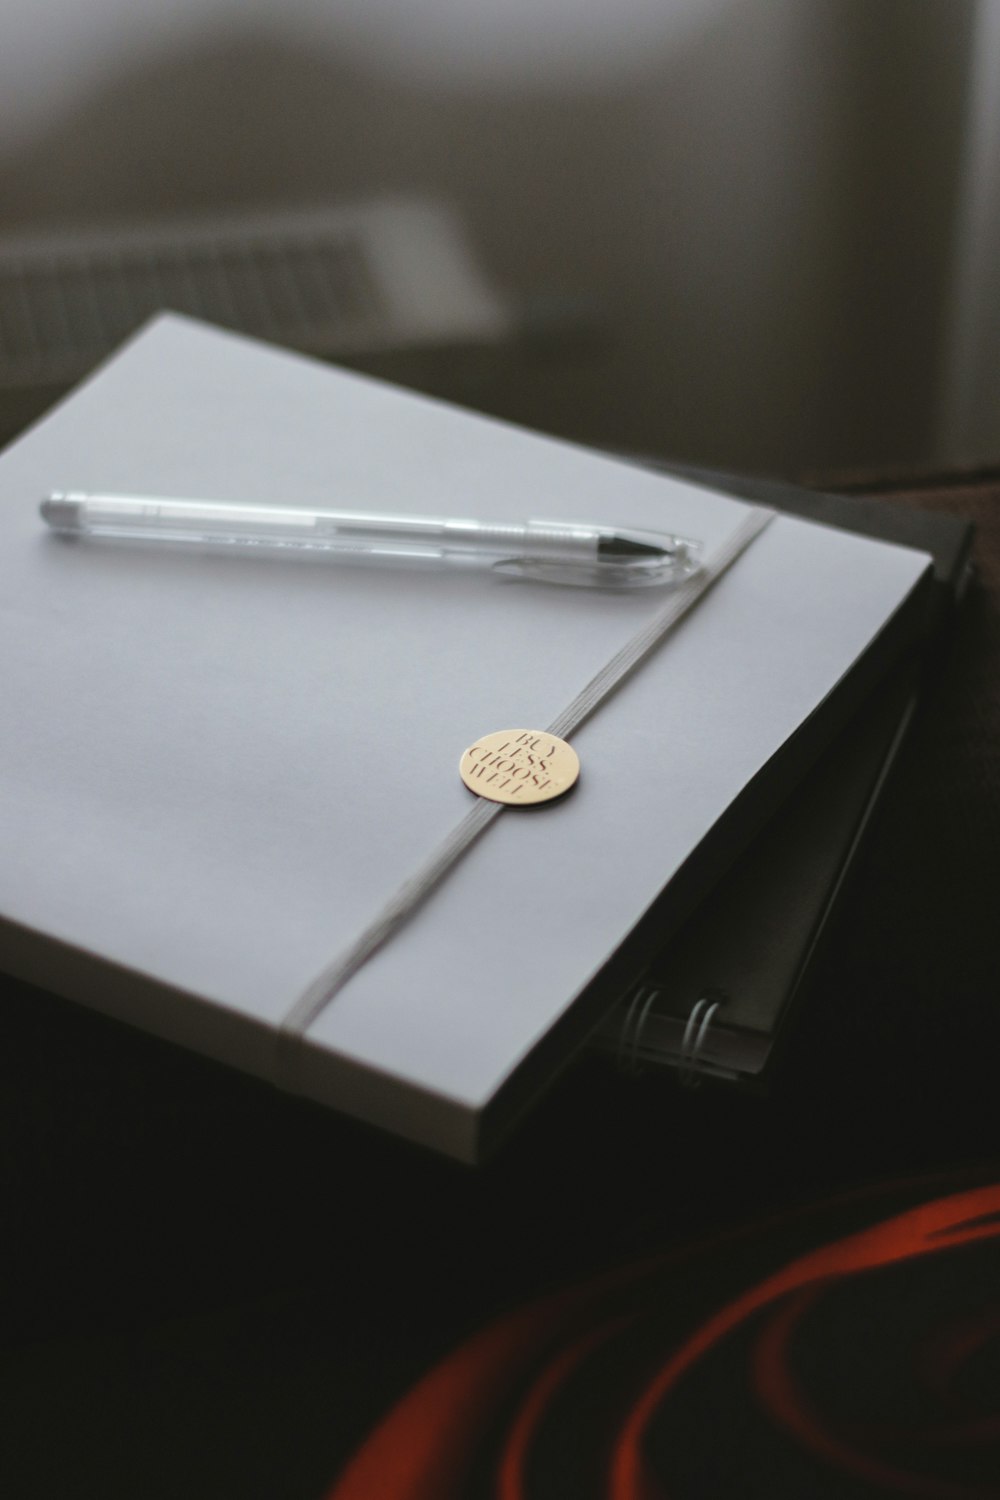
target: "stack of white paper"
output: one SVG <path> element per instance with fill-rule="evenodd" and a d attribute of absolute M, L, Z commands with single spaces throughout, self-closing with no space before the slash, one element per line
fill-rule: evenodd
<path fill-rule="evenodd" d="M 271 1077 L 277 1025 L 311 979 L 359 933 L 465 814 L 471 800 L 456 771 L 462 749 L 492 729 L 546 726 L 664 600 L 657 589 L 617 595 L 468 574 L 68 543 L 47 533 L 37 516 L 40 497 L 61 488 L 521 520 L 540 516 L 672 530 L 717 546 L 746 513 L 741 503 L 173 317 L 161 318 L 0 460 L 0 702 L 0 965 L 245 1069 Z M 583 767 L 575 793 L 536 812 L 504 812 L 410 923 L 346 985 L 309 1031 L 302 1075 L 308 1093 L 464 1158 L 478 1154 L 484 1109 L 582 992 L 737 797 L 829 695 L 919 583 L 929 561 L 921 554 L 780 516 L 646 664 L 573 738 Z"/>

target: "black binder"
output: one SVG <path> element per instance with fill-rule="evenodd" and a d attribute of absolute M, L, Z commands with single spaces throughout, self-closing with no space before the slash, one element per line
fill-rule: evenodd
<path fill-rule="evenodd" d="M 924 644 L 873 693 L 780 810 L 678 933 L 664 945 L 594 1035 L 594 1044 L 627 1070 L 665 1066 L 689 1084 L 707 1076 L 735 1083 L 764 1085 L 771 1073 L 778 1041 L 798 1000 L 805 994 L 839 896 L 917 704 L 920 687 L 969 576 L 972 527 L 964 522 L 866 498 L 817 493 L 763 480 L 686 469 L 682 476 L 828 524 L 922 549 L 934 557 L 935 575 Z"/>

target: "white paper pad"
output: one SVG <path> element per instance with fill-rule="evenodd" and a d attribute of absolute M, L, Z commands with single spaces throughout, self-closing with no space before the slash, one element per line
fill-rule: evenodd
<path fill-rule="evenodd" d="M 458 756 L 480 734 L 503 727 L 544 727 L 663 601 L 657 589 L 623 595 L 512 582 L 486 574 L 368 568 L 71 542 L 51 536 L 37 516 L 40 497 L 57 488 L 511 519 L 562 518 L 671 530 L 717 544 L 744 515 L 743 504 L 170 316 L 159 320 L 0 461 L 0 702 L 0 913 L 10 922 L 135 972 L 175 992 L 165 1013 L 138 983 L 130 1019 L 268 1076 L 275 1028 L 304 987 L 373 917 L 469 807 L 457 771 Z M 834 686 L 926 569 L 924 555 L 780 517 L 632 680 L 573 737 L 584 769 L 572 797 L 534 813 L 504 813 L 400 935 L 355 976 L 310 1030 L 306 1077 L 313 1093 L 447 1150 L 471 1156 L 480 1109 L 579 993 L 742 788 Z M 71 962 L 59 987 L 75 993 Z"/>

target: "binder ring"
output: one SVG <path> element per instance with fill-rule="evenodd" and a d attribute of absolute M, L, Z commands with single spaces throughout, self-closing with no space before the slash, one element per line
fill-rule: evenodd
<path fill-rule="evenodd" d="M 701 1080 L 698 1070 L 699 1056 L 715 1014 L 726 998 L 721 992 L 710 990 L 699 998 L 690 1012 L 681 1041 L 679 1070 L 679 1080 L 685 1087 L 692 1088 L 697 1087 Z"/>
<path fill-rule="evenodd" d="M 617 1062 L 622 1071 L 636 1073 L 640 1071 L 639 1049 L 646 1019 L 656 999 L 658 991 L 655 986 L 646 986 L 640 982 L 636 986 L 629 1003 L 628 1010 L 622 1025 L 617 1052 Z"/>

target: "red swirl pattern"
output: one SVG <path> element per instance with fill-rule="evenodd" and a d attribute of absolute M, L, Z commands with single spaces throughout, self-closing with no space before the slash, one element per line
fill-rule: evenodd
<path fill-rule="evenodd" d="M 873 1220 L 871 1201 L 853 1200 L 626 1268 L 518 1311 L 487 1329 L 432 1370 L 384 1419 L 330 1490 L 328 1500 L 521 1500 L 571 1493 L 583 1500 L 686 1500 L 692 1496 L 845 1495 L 906 1494 L 944 1500 L 986 1500 L 1000 1495 L 1000 1182 L 912 1203 L 912 1189 L 885 1189 L 898 1208 Z M 815 1243 L 831 1213 L 856 1227 Z"/>

